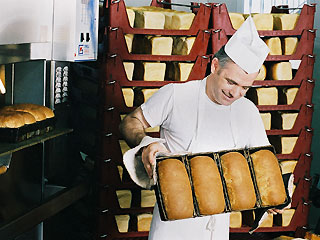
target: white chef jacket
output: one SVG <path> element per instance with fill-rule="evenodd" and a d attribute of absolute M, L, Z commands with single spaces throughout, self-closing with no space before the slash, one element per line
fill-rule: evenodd
<path fill-rule="evenodd" d="M 186 151 L 195 153 L 202 152 L 213 152 L 238 148 L 253 147 L 269 145 L 262 120 L 256 107 L 251 101 L 245 98 L 240 98 L 229 106 L 219 105 L 211 101 L 205 93 L 206 77 L 204 80 L 192 81 L 180 84 L 169 84 L 163 87 L 157 92 L 145 103 L 141 105 L 144 117 L 151 127 L 161 126 L 160 136 L 166 140 L 165 144 L 170 152 L 177 152 Z M 183 240 L 206 239 L 229 240 L 229 214 L 225 214 L 172 221 L 161 221 L 157 204 L 154 209 L 153 218 L 149 235 L 149 240 Z"/>

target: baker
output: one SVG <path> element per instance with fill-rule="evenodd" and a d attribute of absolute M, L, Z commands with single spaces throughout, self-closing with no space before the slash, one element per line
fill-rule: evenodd
<path fill-rule="evenodd" d="M 120 130 L 124 138 L 135 153 L 142 148 L 142 157 L 133 159 L 133 155 L 129 153 L 124 159 L 127 168 L 133 180 L 143 187 L 148 187 L 152 186 L 153 168 L 155 161 L 155 157 L 158 152 L 213 152 L 232 149 L 255 147 L 269 145 L 269 143 L 259 111 L 251 101 L 243 97 L 247 91 L 252 85 L 259 71 L 269 52 L 269 48 L 259 36 L 252 19 L 250 16 L 225 45 L 214 56 L 211 63 L 211 73 L 205 79 L 176 84 L 168 84 L 161 88 L 147 101 L 126 117 L 120 125 Z M 215 239 L 220 240 L 229 239 L 229 214 L 225 214 L 172 221 L 161 221 L 157 204 L 154 209 L 149 238 L 153 240 L 174 240 Z M 156 139 L 146 136 L 145 128 L 160 126 L 160 139 Z M 143 176 L 143 172 L 147 173 L 147 179 Z M 139 169 L 143 165 L 143 170 Z"/>

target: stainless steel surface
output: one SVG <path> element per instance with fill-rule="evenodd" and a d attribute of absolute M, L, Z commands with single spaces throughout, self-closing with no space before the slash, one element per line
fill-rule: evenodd
<path fill-rule="evenodd" d="M 50 59 L 51 57 L 51 53 L 50 44 L 51 43 L 48 42 L 44 43 L 32 43 L 14 44 L 0 45 L 0 64 L 14 63 L 40 59 Z"/>
<path fill-rule="evenodd" d="M 85 1 L 71 0 L 30 0 L 22 5 L 20 0 L 0 0 L 1 4 L 6 7 L 0 8 L 0 31 L 4 34 L 0 34 L 0 64 L 13 63 L 39 59 L 63 61 L 78 61 L 97 60 L 98 38 L 98 12 L 99 4 L 98 0 L 89 0 Z M 84 39 L 79 39 L 82 35 Z"/>

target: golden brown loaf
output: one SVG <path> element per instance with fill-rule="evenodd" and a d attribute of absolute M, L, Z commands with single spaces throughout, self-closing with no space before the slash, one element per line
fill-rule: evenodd
<path fill-rule="evenodd" d="M 277 159 L 275 155 L 271 151 L 267 150 L 259 150 L 251 155 L 251 157 L 253 164 L 256 179 L 261 198 L 262 202 L 262 206 L 275 206 L 284 203 L 286 199 L 286 194 L 284 185 L 279 164 Z"/>
<path fill-rule="evenodd" d="M 24 103 L 23 104 L 19 104 L 13 105 L 13 107 L 15 110 L 27 112 L 31 113 L 36 119 L 37 121 L 41 121 L 47 118 L 55 117 L 54 116 L 54 114 L 52 110 L 44 106 L 34 104 Z"/>
<path fill-rule="evenodd" d="M 224 177 L 227 187 L 228 196 L 230 201 L 232 211 L 233 210 L 241 210 L 250 209 L 254 207 L 256 203 L 256 196 L 254 186 L 252 181 L 249 167 L 247 161 L 243 155 L 237 152 L 230 152 L 221 156 L 221 163 Z"/>
<path fill-rule="evenodd" d="M 222 183 L 219 171 L 217 166 L 214 160 L 207 156 L 195 156 L 190 161 L 191 172 L 194 189 L 195 195 L 198 203 L 199 209 L 201 215 L 209 215 L 221 213 L 225 210 L 225 202 Z"/>
<path fill-rule="evenodd" d="M 27 112 L 17 111 L 17 113 L 21 115 L 23 117 L 25 125 L 26 124 L 32 124 L 36 122 L 36 121 L 35 117 L 31 114 Z"/>
<path fill-rule="evenodd" d="M 0 127 L 3 128 L 17 128 L 21 127 L 26 124 L 25 123 L 23 116 L 17 112 L 11 111 L 6 111 L 2 110 L 0 114 Z"/>
<path fill-rule="evenodd" d="M 192 193 L 190 183 L 187 172 L 183 163 L 177 159 L 166 159 L 158 163 L 158 177 L 159 183 L 164 205 L 168 220 L 172 220 L 179 219 L 189 218 L 193 217 L 193 204 Z"/>

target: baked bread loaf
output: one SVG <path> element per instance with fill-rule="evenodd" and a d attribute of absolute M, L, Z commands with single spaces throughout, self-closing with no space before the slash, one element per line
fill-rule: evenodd
<path fill-rule="evenodd" d="M 247 161 L 244 156 L 240 153 L 236 152 L 229 152 L 221 156 L 221 164 L 223 172 L 223 176 L 226 183 L 229 200 L 233 211 L 241 210 L 250 209 L 254 207 L 256 203 L 256 196 L 254 187 L 249 167 Z"/>
<path fill-rule="evenodd" d="M 280 164 L 281 169 L 282 173 L 282 174 L 293 173 L 296 166 L 298 162 L 299 161 L 293 160 L 287 160 L 285 161 L 281 161 Z"/>
<path fill-rule="evenodd" d="M 253 20 L 258 31 L 259 30 L 273 30 L 273 16 L 271 14 L 267 13 L 253 13 Z"/>
<path fill-rule="evenodd" d="M 260 113 L 261 118 L 263 122 L 265 129 L 266 130 L 270 130 L 271 128 L 271 113 L 267 112 L 269 113 Z"/>
<path fill-rule="evenodd" d="M 122 88 L 122 91 L 125 103 L 127 107 L 131 107 L 133 106 L 134 96 L 134 92 L 132 88 Z"/>
<path fill-rule="evenodd" d="M 286 55 L 291 55 L 295 53 L 298 43 L 298 38 L 296 37 L 286 37 L 282 39 L 282 46 L 283 54 Z"/>
<path fill-rule="evenodd" d="M 154 207 L 154 206 L 156 202 L 156 198 L 154 190 L 141 190 L 141 207 Z"/>
<path fill-rule="evenodd" d="M 128 232 L 128 229 L 130 217 L 129 215 L 115 215 L 115 219 L 117 224 L 118 230 L 121 233 Z"/>
<path fill-rule="evenodd" d="M 201 215 L 207 215 L 218 214 L 223 212 L 225 208 L 225 200 L 224 196 L 223 187 L 220 174 L 217 166 L 215 162 L 211 157 L 205 156 L 195 156 L 190 161 L 190 167 L 193 184 L 193 186 L 199 209 Z"/>
<path fill-rule="evenodd" d="M 51 109 L 44 106 L 33 104 L 27 103 L 23 103 L 21 104 L 16 104 L 12 106 L 15 110 L 20 111 L 27 112 L 31 114 L 35 117 L 36 121 L 41 121 L 47 118 L 51 118 L 54 117 L 54 114 L 52 110 Z"/>
<path fill-rule="evenodd" d="M 292 80 L 292 67 L 290 62 L 277 62 L 279 63 L 272 64 L 270 68 L 271 79 L 276 80 Z"/>
<path fill-rule="evenodd" d="M 124 36 L 128 51 L 128 53 L 131 53 L 132 52 L 132 48 L 134 36 L 133 34 L 125 34 Z"/>
<path fill-rule="evenodd" d="M 152 219 L 152 214 L 148 213 L 143 213 L 145 214 L 141 214 L 137 216 L 137 227 L 138 231 L 149 231 L 150 229 L 150 227 Z"/>
<path fill-rule="evenodd" d="M 282 52 L 281 41 L 279 37 L 271 37 L 273 38 L 269 38 L 265 40 L 264 40 L 267 45 L 268 46 L 270 50 L 269 55 L 282 55 Z"/>
<path fill-rule="evenodd" d="M 123 62 L 125 72 L 127 76 L 127 78 L 130 82 L 132 80 L 134 69 L 134 63 L 132 62 Z"/>
<path fill-rule="evenodd" d="M 162 198 L 165 210 L 168 220 L 172 220 L 189 218 L 193 217 L 193 213 L 194 209 L 193 204 L 193 200 L 190 182 L 188 176 L 186 169 L 183 163 L 177 159 L 169 158 L 162 161 L 158 163 L 158 183 L 160 187 Z"/>
<path fill-rule="evenodd" d="M 281 170 L 277 159 L 275 155 L 271 151 L 263 149 L 251 154 L 251 157 L 257 184 L 262 202 L 262 206 L 275 206 L 284 203 L 286 199 L 286 193 L 281 173 Z"/>
<path fill-rule="evenodd" d="M 23 116 L 19 112 L 11 111 L 1 111 L 0 116 L 0 128 L 17 128 L 21 127 L 25 125 L 25 121 Z"/>
<path fill-rule="evenodd" d="M 229 11 L 229 15 L 232 26 L 235 30 L 239 29 L 242 24 L 243 24 L 245 19 L 242 13 L 230 12 Z"/>
<path fill-rule="evenodd" d="M 133 10 L 134 9 L 126 8 L 126 10 L 127 14 L 130 27 L 134 28 L 132 27 L 134 27 L 135 13 Z"/>
<path fill-rule="evenodd" d="M 132 196 L 132 194 L 130 190 L 117 190 L 116 193 L 118 200 L 118 201 L 120 208 L 130 208 L 131 204 Z"/>
<path fill-rule="evenodd" d="M 293 13 L 291 14 L 273 14 L 274 28 L 274 30 L 292 30 L 294 29 L 299 18 L 299 14 Z"/>
<path fill-rule="evenodd" d="M 258 75 L 255 80 L 265 80 L 267 73 L 267 71 L 265 65 L 262 65 L 259 71 Z"/>
<path fill-rule="evenodd" d="M 240 228 L 242 225 L 242 217 L 241 212 L 230 212 L 230 228 Z"/>
<path fill-rule="evenodd" d="M 166 68 L 166 63 L 162 62 L 138 62 L 136 63 L 135 64 L 134 75 L 134 79 L 138 80 L 151 81 L 164 81 L 165 74 Z"/>

